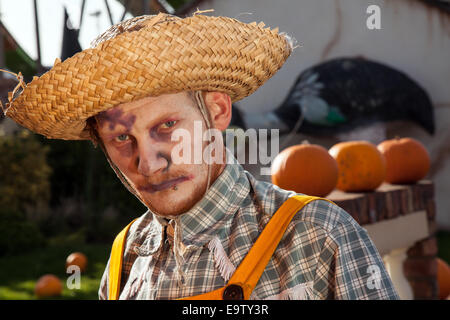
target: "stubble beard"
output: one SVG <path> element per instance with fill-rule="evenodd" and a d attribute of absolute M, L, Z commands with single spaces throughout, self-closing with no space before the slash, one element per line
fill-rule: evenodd
<path fill-rule="evenodd" d="M 188 211 L 198 203 L 204 196 L 207 190 L 208 184 L 208 178 L 207 174 L 208 170 L 208 164 L 202 163 L 197 171 L 198 179 L 191 180 L 181 183 L 175 187 L 156 192 L 152 195 L 142 193 L 141 196 L 149 209 L 157 215 L 165 217 L 176 217 Z M 211 178 L 210 185 L 214 182 L 223 170 L 225 164 L 211 164 Z M 155 197 L 161 197 L 158 199 Z"/>

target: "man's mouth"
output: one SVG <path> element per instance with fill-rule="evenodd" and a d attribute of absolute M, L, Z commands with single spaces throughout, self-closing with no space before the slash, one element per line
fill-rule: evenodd
<path fill-rule="evenodd" d="M 167 180 L 159 184 L 148 184 L 138 187 L 138 190 L 150 193 L 154 193 L 160 191 L 176 186 L 178 184 L 192 179 L 192 177 L 189 177 L 184 176 L 173 179 Z"/>

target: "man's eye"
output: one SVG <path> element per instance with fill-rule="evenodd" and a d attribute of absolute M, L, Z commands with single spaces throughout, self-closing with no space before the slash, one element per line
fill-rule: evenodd
<path fill-rule="evenodd" d="M 118 136 L 114 139 L 119 142 L 123 142 L 129 140 L 129 136 L 125 134 L 123 134 Z"/>
<path fill-rule="evenodd" d="M 161 127 L 162 129 L 166 129 L 172 127 L 176 124 L 177 121 L 175 120 L 170 120 L 172 121 L 168 121 L 162 124 Z"/>

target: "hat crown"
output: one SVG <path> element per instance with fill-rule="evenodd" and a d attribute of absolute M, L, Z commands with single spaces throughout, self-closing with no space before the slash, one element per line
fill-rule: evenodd
<path fill-rule="evenodd" d="M 182 19 L 176 16 L 164 13 L 160 13 L 156 15 L 144 15 L 135 17 L 121 22 L 112 26 L 104 32 L 98 36 L 90 43 L 90 47 L 94 48 L 98 46 L 104 42 L 112 39 L 123 33 L 128 32 L 133 32 L 138 31 L 144 27 L 150 27 L 160 23 L 168 21 Z"/>

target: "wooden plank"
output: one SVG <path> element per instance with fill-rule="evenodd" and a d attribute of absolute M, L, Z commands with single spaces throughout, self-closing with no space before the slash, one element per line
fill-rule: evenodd
<path fill-rule="evenodd" d="M 380 255 L 388 254 L 391 250 L 402 248 L 408 248 L 414 245 L 415 242 L 427 238 L 429 234 L 427 215 L 426 211 L 422 210 L 392 219 L 386 220 L 371 224 L 363 225 L 363 228 L 366 229 L 370 237 L 379 251 Z"/>

